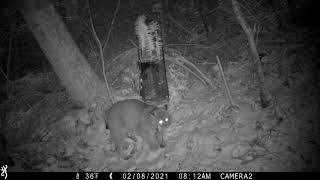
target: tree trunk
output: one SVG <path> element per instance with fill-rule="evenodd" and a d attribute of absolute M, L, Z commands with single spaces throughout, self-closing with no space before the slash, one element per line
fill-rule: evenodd
<path fill-rule="evenodd" d="M 26 22 L 39 44 L 42 50 L 45 54 L 53 68 L 53 69 L 60 79 L 62 83 L 75 100 L 87 107 L 89 107 L 95 104 L 104 109 L 110 102 L 110 98 L 108 98 L 107 92 L 103 83 L 102 82 L 90 67 L 85 58 L 72 38 L 65 25 L 61 17 L 50 2 L 42 0 L 24 0 L 18 8 L 21 12 Z"/>
<path fill-rule="evenodd" d="M 272 97 L 270 93 L 266 87 L 264 83 L 264 76 L 258 52 L 256 46 L 254 37 L 254 33 L 250 27 L 247 23 L 242 15 L 239 4 L 236 0 L 232 0 L 233 10 L 239 22 L 247 37 L 249 44 L 253 57 L 253 62 L 257 72 L 257 74 L 259 86 L 260 95 L 261 105 L 263 108 L 267 107 L 272 104 Z"/>

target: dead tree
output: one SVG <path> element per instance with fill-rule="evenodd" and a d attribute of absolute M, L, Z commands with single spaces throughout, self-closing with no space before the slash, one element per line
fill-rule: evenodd
<path fill-rule="evenodd" d="M 264 76 L 259 56 L 256 46 L 255 39 L 255 34 L 254 32 L 247 23 L 242 15 L 238 2 L 236 0 L 232 0 L 233 12 L 234 10 L 235 15 L 247 37 L 251 51 L 253 56 L 253 60 L 254 66 L 256 69 L 258 80 L 260 94 L 261 106 L 264 108 L 269 106 L 272 102 L 272 97 L 270 93 L 266 87 L 265 88 L 264 80 Z"/>

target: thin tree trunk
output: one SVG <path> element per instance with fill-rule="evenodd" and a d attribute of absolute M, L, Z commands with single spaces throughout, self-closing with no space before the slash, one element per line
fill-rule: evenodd
<path fill-rule="evenodd" d="M 9 93 L 10 93 L 9 89 L 10 85 L 10 75 L 12 55 L 12 51 L 13 37 L 15 29 L 15 24 L 16 22 L 15 21 L 11 23 L 10 28 L 9 39 L 8 52 L 7 61 L 6 74 L 7 78 L 6 89 L 6 95 L 8 99 L 9 97 Z"/>
<path fill-rule="evenodd" d="M 236 0 L 232 0 L 233 9 L 237 19 L 239 22 L 247 37 L 253 57 L 254 66 L 256 67 L 257 74 L 259 86 L 261 104 L 263 108 L 268 107 L 272 102 L 272 97 L 268 90 L 265 86 L 264 81 L 264 76 L 259 56 L 254 38 L 254 33 L 250 27 L 246 22 L 242 14 L 237 1 Z"/>
<path fill-rule="evenodd" d="M 26 22 L 39 44 L 42 50 L 45 54 L 53 68 L 53 69 L 60 79 L 62 83 L 67 89 L 74 99 L 78 101 L 88 108 L 95 104 L 104 109 L 110 102 L 104 85 L 88 64 L 85 58 L 72 38 L 60 16 L 53 6 L 49 1 L 39 0 L 24 0 L 22 4 L 20 4 L 19 8 Z"/>

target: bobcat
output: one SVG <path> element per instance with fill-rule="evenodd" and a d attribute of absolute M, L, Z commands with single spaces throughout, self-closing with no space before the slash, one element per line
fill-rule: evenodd
<path fill-rule="evenodd" d="M 110 139 L 114 142 L 116 150 L 124 159 L 128 159 L 131 157 L 125 157 L 121 154 L 122 148 L 126 145 L 124 141 L 129 133 L 133 133 L 141 137 L 148 145 L 151 150 L 154 151 L 159 149 L 159 147 L 163 148 L 166 144 L 163 138 L 163 130 L 170 125 L 171 122 L 170 117 L 167 111 L 163 109 L 150 105 L 138 100 L 134 99 L 129 99 L 117 102 L 110 107 L 105 113 L 106 117 L 106 128 L 110 130 Z"/>

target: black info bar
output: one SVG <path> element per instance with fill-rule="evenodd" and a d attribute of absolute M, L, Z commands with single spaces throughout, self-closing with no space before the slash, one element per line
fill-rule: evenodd
<path fill-rule="evenodd" d="M 310 180 L 319 178 L 320 173 L 300 172 L 20 172 L 6 172 L 6 174 L 2 172 L 0 179 L 21 179 L 19 180 L 26 179 L 30 180 L 37 179 L 47 180 L 51 179 L 60 180 L 64 179 L 77 180 L 167 180 L 171 179 L 182 180 L 257 180 L 264 179 L 268 180 L 281 179 L 306 179 Z"/>

